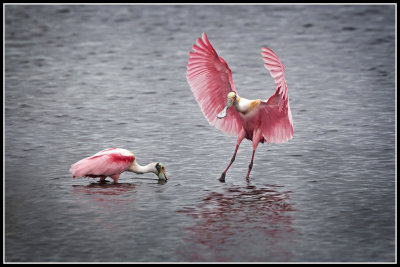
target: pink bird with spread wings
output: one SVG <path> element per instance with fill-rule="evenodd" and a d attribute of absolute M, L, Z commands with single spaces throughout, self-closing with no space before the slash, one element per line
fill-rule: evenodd
<path fill-rule="evenodd" d="M 251 140 L 253 151 L 246 178 L 248 180 L 253 165 L 254 155 L 258 144 L 264 142 L 277 144 L 286 142 L 292 138 L 294 134 L 293 124 L 289 101 L 288 90 L 284 74 L 285 68 L 278 57 L 271 49 L 263 47 L 261 53 L 264 62 L 264 66 L 269 70 L 270 74 L 275 80 L 276 89 L 273 95 L 266 100 L 257 99 L 251 100 L 239 96 L 233 82 L 232 72 L 225 60 L 219 56 L 209 41 L 205 33 L 203 33 L 202 38 L 198 38 L 196 44 L 193 45 L 192 50 L 189 54 L 186 77 L 193 93 L 204 115 L 210 124 L 213 125 L 224 133 L 231 136 L 237 136 L 237 142 L 235 150 L 230 162 L 219 179 L 221 182 L 225 182 L 225 177 L 228 170 L 234 161 L 239 146 L 244 138 Z"/>

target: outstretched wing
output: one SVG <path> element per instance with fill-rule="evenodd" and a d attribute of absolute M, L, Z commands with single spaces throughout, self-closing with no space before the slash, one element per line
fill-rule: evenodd
<path fill-rule="evenodd" d="M 101 151 L 90 157 L 85 158 L 71 165 L 70 171 L 73 176 L 73 178 L 77 177 L 94 176 L 109 176 L 121 173 L 126 170 L 129 166 L 135 159 L 134 155 L 126 154 L 125 150 L 114 148 L 116 149 L 108 149 Z"/>
<path fill-rule="evenodd" d="M 282 143 L 287 141 L 292 138 L 294 133 L 292 117 L 289 103 L 288 90 L 284 74 L 285 68 L 276 54 L 270 48 L 263 47 L 261 52 L 264 62 L 264 66 L 269 70 L 270 74 L 275 80 L 276 89 L 273 95 L 266 101 L 261 101 L 260 111 L 262 114 L 262 123 L 261 127 L 264 138 L 270 143 Z"/>
<path fill-rule="evenodd" d="M 242 127 L 242 120 L 239 114 L 233 109 L 227 109 L 227 116 L 223 119 L 218 119 L 216 116 L 225 106 L 227 99 L 227 94 L 232 91 L 236 93 L 232 77 L 232 73 L 229 67 L 223 58 L 219 57 L 209 41 L 205 33 L 203 33 L 202 38 L 198 38 L 196 44 L 191 48 L 194 50 L 189 53 L 189 57 L 186 77 L 197 102 L 209 123 L 219 129 L 226 134 L 231 135 L 237 135 L 240 131 Z"/>

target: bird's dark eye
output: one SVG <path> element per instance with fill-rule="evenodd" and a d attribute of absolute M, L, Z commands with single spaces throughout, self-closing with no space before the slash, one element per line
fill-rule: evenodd
<path fill-rule="evenodd" d="M 159 173 L 161 169 L 161 166 L 158 162 L 156 165 L 156 168 Z"/>

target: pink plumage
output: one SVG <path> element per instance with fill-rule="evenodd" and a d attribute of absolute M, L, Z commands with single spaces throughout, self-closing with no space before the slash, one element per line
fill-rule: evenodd
<path fill-rule="evenodd" d="M 263 47 L 261 53 L 266 68 L 275 81 L 276 88 L 274 94 L 266 100 L 249 100 L 239 96 L 233 83 L 232 72 L 225 60 L 219 56 L 209 41 L 205 33 L 203 33 L 202 38 L 198 38 L 190 53 L 187 68 L 187 79 L 195 98 L 208 122 L 226 134 L 238 136 L 237 145 L 233 156 L 230 163 L 221 176 L 220 180 L 224 182 L 226 172 L 234 161 L 237 150 L 242 140 L 246 138 L 253 141 L 253 154 L 248 173 L 246 177 L 248 180 L 253 163 L 254 154 L 258 144 L 265 141 L 278 144 L 286 142 L 292 138 L 294 133 L 292 117 L 289 102 L 288 90 L 284 74 L 285 68 L 278 57 L 271 49 Z M 229 108 L 232 106 L 236 108 Z"/>
<path fill-rule="evenodd" d="M 71 165 L 70 171 L 74 177 L 99 177 L 103 180 L 109 175 L 116 183 L 121 173 L 127 170 L 135 160 L 135 156 L 129 151 L 124 149 L 116 148 L 111 148 L 100 151 L 92 156 L 85 158 Z"/>
<path fill-rule="evenodd" d="M 294 134 L 293 124 L 291 112 L 289 103 L 288 90 L 284 74 L 285 68 L 275 53 L 270 48 L 263 47 L 261 53 L 265 63 L 264 66 L 270 71 L 270 75 L 275 79 L 276 91 L 266 102 L 262 102 L 263 105 L 261 106 L 260 111 L 262 114 L 261 128 L 265 139 L 270 143 L 281 143 L 286 142 L 292 138 Z"/>
<path fill-rule="evenodd" d="M 210 43 L 205 33 L 203 33 L 203 39 L 198 38 L 196 43 L 192 48 L 195 52 L 190 52 L 189 61 L 187 67 L 187 80 L 196 99 L 204 115 L 208 119 L 209 123 L 219 129 L 226 134 L 231 135 L 238 135 L 243 124 L 242 119 L 236 111 L 228 110 L 226 120 L 218 120 L 216 116 L 220 110 L 224 108 L 226 100 L 226 95 L 231 91 L 236 92 L 233 82 L 231 71 L 225 60 L 218 56 L 218 55 Z"/>

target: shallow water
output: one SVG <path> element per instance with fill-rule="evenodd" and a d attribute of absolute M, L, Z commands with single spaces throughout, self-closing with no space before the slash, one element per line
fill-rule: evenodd
<path fill-rule="evenodd" d="M 252 262 L 391 262 L 395 261 L 395 9 L 389 5 L 306 6 L 298 5 L 243 6 L 5 6 L 5 262 L 95 262 L 100 261 L 123 262 L 241 261 Z M 244 140 L 224 184 L 217 181 L 234 152 L 236 138 L 226 136 L 208 124 L 195 101 L 185 77 L 188 54 L 195 40 L 205 31 L 215 49 L 229 63 L 238 93 L 247 98 L 267 98 L 274 92 L 274 82 L 262 64 L 260 50 L 263 44 L 273 49 L 285 65 L 295 132 L 293 140 L 281 145 L 259 145 L 249 183 L 245 178 L 251 155 L 251 143 Z M 122 173 L 119 184 L 99 184 L 96 179 L 72 179 L 68 169 L 72 163 L 108 147 L 122 147 L 133 151 L 141 165 L 156 160 L 165 164 L 169 181 L 160 185 L 152 174 Z"/>

